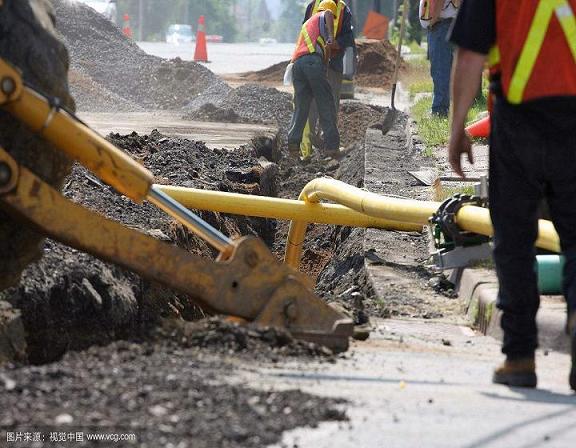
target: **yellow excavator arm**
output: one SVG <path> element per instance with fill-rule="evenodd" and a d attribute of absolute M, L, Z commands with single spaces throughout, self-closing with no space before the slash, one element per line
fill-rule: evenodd
<path fill-rule="evenodd" d="M 120 192 L 138 202 L 147 200 L 165 211 L 220 251 L 217 261 L 208 260 L 124 226 L 67 199 L 32 172 L 15 161 L 6 150 L 0 147 L 0 206 L 9 213 L 22 219 L 53 239 L 124 267 L 190 295 L 204 308 L 220 314 L 236 316 L 250 322 L 287 329 L 295 337 L 323 344 L 337 351 L 346 350 L 353 330 L 352 322 L 314 295 L 308 279 L 292 268 L 279 262 L 258 238 L 246 237 L 233 241 L 161 191 L 153 182 L 153 176 L 150 172 L 77 119 L 37 92 L 23 85 L 19 72 L 0 58 L 0 106 L 26 124 L 72 158 L 78 161 Z"/>

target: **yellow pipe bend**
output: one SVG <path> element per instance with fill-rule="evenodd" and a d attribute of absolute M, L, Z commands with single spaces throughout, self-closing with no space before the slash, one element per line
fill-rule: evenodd
<path fill-rule="evenodd" d="M 328 178 L 319 178 L 308 183 L 301 192 L 299 199 L 309 203 L 319 202 L 321 199 L 333 201 L 370 216 L 397 221 L 407 221 L 421 225 L 427 225 L 429 218 L 438 210 L 439 202 L 411 200 L 382 196 L 354 187 L 343 182 Z M 462 229 L 489 236 L 493 236 L 493 229 L 488 209 L 469 205 L 461 208 L 456 215 L 456 222 Z M 290 226 L 286 248 L 285 262 L 295 268 L 299 267 L 303 243 L 307 226 L 306 222 L 293 221 Z M 560 251 L 559 239 L 551 221 L 539 220 L 539 235 L 535 246 L 556 252 Z"/>
<path fill-rule="evenodd" d="M 295 200 L 207 190 L 161 185 L 154 185 L 188 208 L 259 217 L 292 220 L 304 220 L 315 223 L 340 225 L 355 227 L 371 227 L 395 230 L 416 231 L 422 230 L 422 226 L 414 223 L 394 221 L 365 215 L 344 206 L 336 204 L 310 204 Z"/>

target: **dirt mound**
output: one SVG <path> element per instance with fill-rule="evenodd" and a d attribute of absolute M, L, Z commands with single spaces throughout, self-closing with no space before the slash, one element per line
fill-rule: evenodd
<path fill-rule="evenodd" d="M 382 41 L 372 40 L 358 40 L 356 43 L 358 51 L 358 63 L 357 72 L 355 76 L 355 81 L 357 85 L 365 87 L 374 87 L 389 88 L 392 83 L 392 79 L 397 52 L 390 42 L 386 40 Z M 255 82 L 282 83 L 283 78 L 286 67 L 289 61 L 285 61 L 259 71 L 246 73 L 239 75 L 240 79 Z"/>
<path fill-rule="evenodd" d="M 112 104 L 115 112 L 135 112 L 144 110 L 142 107 L 112 92 L 93 80 L 89 75 L 72 69 L 69 73 L 69 83 L 72 95 L 75 98 L 77 110 L 84 112 L 109 112 Z"/>
<path fill-rule="evenodd" d="M 280 442 L 283 432 L 297 427 L 315 426 L 322 421 L 347 421 L 347 416 L 342 409 L 343 401 L 318 397 L 297 390 L 269 391 L 249 389 L 241 382 L 232 383 L 226 378 L 239 368 L 221 356 L 217 357 L 199 350 L 164 341 L 164 343 L 144 344 L 118 342 L 106 348 L 94 347 L 82 353 L 70 353 L 58 363 L 37 367 L 6 367 L 0 369 L 0 426 L 16 432 L 43 429 L 47 441 L 49 431 L 76 432 L 108 434 L 118 433 L 135 435 L 136 441 L 105 445 L 122 447 L 133 446 L 148 448 L 162 446 L 174 446 L 202 448 L 224 447 L 235 448 L 259 448 Z M 101 447 L 103 442 L 91 442 L 86 438 L 78 446 Z"/>
<path fill-rule="evenodd" d="M 397 54 L 396 50 L 389 41 L 385 40 L 380 41 L 368 40 L 362 40 L 357 42 L 358 54 L 358 66 L 356 78 L 358 85 L 366 87 L 374 87 L 387 88 L 391 86 Z M 401 59 L 401 68 L 405 65 Z"/>
<path fill-rule="evenodd" d="M 334 359 L 331 350 L 315 344 L 294 339 L 288 332 L 275 328 L 265 328 L 249 325 L 240 325 L 215 318 L 194 322 L 170 321 L 163 331 L 165 335 L 167 330 L 170 336 L 183 346 L 208 348 L 225 353 L 250 353 L 251 357 L 270 359 L 274 360 L 280 357 L 290 357 L 297 356 L 320 357 Z"/>
<path fill-rule="evenodd" d="M 289 61 L 283 61 L 262 70 L 240 74 L 240 78 L 253 82 L 264 82 L 279 83 L 283 81 L 285 71 Z"/>
<path fill-rule="evenodd" d="M 127 39 L 115 25 L 82 3 L 65 0 L 53 0 L 57 19 L 57 27 L 70 52 L 71 68 L 87 76 L 105 89 L 146 109 L 179 109 L 207 88 L 218 84 L 225 85 L 223 81 L 203 66 L 194 62 L 183 61 L 177 58 L 170 61 L 146 54 L 131 40 Z M 75 85 L 74 77 L 72 83 L 80 104 L 90 101 L 90 97 L 83 99 L 82 83 Z M 123 107 L 123 103 L 116 97 L 109 97 L 110 108 Z"/>
<path fill-rule="evenodd" d="M 184 118 L 188 119 L 202 121 L 236 123 L 242 121 L 240 116 L 232 108 L 228 109 L 225 109 L 218 107 L 211 103 L 206 103 L 201 106 L 196 111 L 189 114 Z"/>
<path fill-rule="evenodd" d="M 184 118 L 191 119 L 197 119 L 202 117 L 202 110 L 208 107 L 218 111 L 227 111 L 232 110 L 243 122 L 262 123 L 276 123 L 281 130 L 286 130 L 290 121 L 292 113 L 292 98 L 290 94 L 281 92 L 276 89 L 255 84 L 246 84 L 234 89 L 222 91 L 211 89 L 194 100 L 185 108 L 189 112 Z"/>
<path fill-rule="evenodd" d="M 352 101 L 341 101 L 340 110 L 338 116 L 338 128 L 341 134 L 341 145 L 345 147 L 358 142 L 363 142 L 366 131 L 368 128 L 381 123 L 386 115 L 387 108 L 360 103 Z"/>
<path fill-rule="evenodd" d="M 94 344 L 104 344 L 115 339 L 134 336 L 143 331 L 159 317 L 196 318 L 203 315 L 191 302 L 188 297 L 142 279 L 136 275 L 54 242 L 49 242 L 44 248 L 44 258 L 27 269 L 19 286 L 0 294 L 0 298 L 8 301 L 21 310 L 28 336 L 30 362 L 38 363 L 58 359 L 67 349 L 82 349 Z M 210 150 L 203 143 L 166 137 L 154 131 L 150 136 L 131 135 L 127 136 L 112 135 L 108 139 L 138 159 L 156 175 L 155 182 L 242 193 L 276 195 L 276 165 L 268 164 L 262 168 L 253 149 L 246 147 L 231 151 Z M 116 193 L 77 164 L 65 185 L 64 194 L 69 198 L 128 226 L 180 246 L 198 255 L 212 257 L 216 254 L 206 243 L 148 203 L 139 205 Z M 274 223 L 270 220 L 226 215 L 210 212 L 198 212 L 204 219 L 227 235 L 258 235 L 270 244 L 274 231 Z"/>

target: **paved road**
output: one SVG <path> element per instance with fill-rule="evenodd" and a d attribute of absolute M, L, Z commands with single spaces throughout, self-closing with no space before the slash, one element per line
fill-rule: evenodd
<path fill-rule="evenodd" d="M 275 447 L 322 448 L 548 448 L 571 448 L 576 438 L 576 396 L 571 393 L 566 382 L 570 356 L 558 353 L 538 353 L 539 390 L 510 389 L 490 383 L 492 368 L 500 361 L 499 344 L 495 339 L 476 334 L 465 325 L 420 320 L 381 320 L 376 323 L 377 329 L 367 342 L 356 343 L 350 356 L 331 365 L 319 364 L 252 372 L 247 377 L 251 385 L 265 388 L 300 389 L 325 396 L 340 397 L 350 401 L 346 406 L 350 424 L 326 423 L 317 428 L 300 428 L 284 435 L 283 444 Z"/>
<path fill-rule="evenodd" d="M 261 70 L 279 62 L 289 59 L 294 47 L 293 43 L 284 43 L 265 45 L 261 45 L 257 43 L 208 43 L 207 47 L 209 63 L 205 64 L 211 71 L 217 74 L 227 74 Z M 139 46 L 145 51 L 150 54 L 165 58 L 172 58 L 179 57 L 184 60 L 193 60 L 195 44 L 183 45 L 177 45 L 160 42 L 138 42 Z"/>
<path fill-rule="evenodd" d="M 103 135 L 113 133 L 127 134 L 134 132 L 141 134 L 147 134 L 156 129 L 164 135 L 191 139 L 205 142 L 209 148 L 218 148 L 233 149 L 249 143 L 255 136 L 266 135 L 272 138 L 277 132 L 277 128 L 269 125 L 233 123 L 218 123 L 183 120 L 178 113 L 163 111 L 155 112 L 105 113 L 79 113 L 80 117 L 98 132 Z"/>

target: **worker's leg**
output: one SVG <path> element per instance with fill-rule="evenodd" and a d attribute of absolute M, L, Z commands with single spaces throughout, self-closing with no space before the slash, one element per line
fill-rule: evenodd
<path fill-rule="evenodd" d="M 337 115 L 339 110 L 342 82 L 343 76 L 341 72 L 336 71 L 328 67 L 327 74 L 327 78 L 329 83 L 332 90 L 333 97 Z"/>
<path fill-rule="evenodd" d="M 570 387 L 576 391 L 576 136 L 574 132 L 576 128 L 576 109 L 571 112 L 563 111 L 563 116 L 552 124 L 545 123 L 541 126 L 548 131 L 545 163 L 549 189 L 547 197 L 551 216 L 559 236 L 565 262 L 563 282 L 563 290 L 567 303 L 568 318 L 566 328 L 570 337 L 572 364 L 569 379 Z"/>
<path fill-rule="evenodd" d="M 576 118 L 566 122 L 574 121 L 571 125 L 550 133 L 547 137 L 546 160 L 546 174 L 550 186 L 547 197 L 552 219 L 559 235 L 562 249 L 565 259 L 563 290 L 567 303 L 569 315 L 576 313 L 576 135 L 574 131 L 576 127 Z"/>
<path fill-rule="evenodd" d="M 304 159 L 308 158 L 312 155 L 313 151 L 312 134 L 312 130 L 316 126 L 312 124 L 317 122 L 312 119 L 316 120 L 317 114 L 316 102 L 312 100 L 310 107 L 309 115 L 303 132 L 302 141 L 300 145 L 300 151 L 301 155 Z"/>
<path fill-rule="evenodd" d="M 303 130 L 305 126 L 311 102 L 313 97 L 311 88 L 306 74 L 303 68 L 306 64 L 307 55 L 295 61 L 293 69 L 294 104 L 294 110 L 288 134 L 288 145 L 292 148 L 299 148 L 302 138 Z"/>
<path fill-rule="evenodd" d="M 332 151 L 338 150 L 340 141 L 337 125 L 337 119 L 332 90 L 328 82 L 326 75 L 326 69 L 321 58 L 317 57 L 307 67 L 306 74 L 312 90 L 314 98 L 318 107 L 320 123 L 324 134 L 324 144 L 327 150 Z"/>
<path fill-rule="evenodd" d="M 498 306 L 503 312 L 501 323 L 504 334 L 502 351 L 506 354 L 508 359 L 524 359 L 533 357 L 538 344 L 536 323 L 535 319 L 540 300 L 535 269 L 535 253 L 534 244 L 537 237 L 538 206 L 543 190 L 541 185 L 542 153 L 541 140 L 537 130 L 522 124 L 513 113 L 504 107 L 496 105 L 493 114 L 490 155 L 490 209 L 494 230 L 494 259 L 499 282 Z"/>
<path fill-rule="evenodd" d="M 301 145 L 301 153 L 303 157 L 307 157 L 311 155 L 313 146 L 319 146 L 322 140 L 321 129 L 319 118 L 318 109 L 315 101 L 313 99 L 310 109 L 309 118 L 304 131 L 303 139 Z M 342 73 L 334 70 L 328 67 L 327 72 L 327 79 L 332 91 L 336 110 L 336 114 L 338 114 L 340 100 L 340 96 L 342 80 Z"/>
<path fill-rule="evenodd" d="M 447 41 L 447 37 L 452 20 L 443 20 L 434 26 L 428 33 L 429 56 L 430 60 L 434 91 L 433 96 L 432 113 L 447 117 L 450 104 L 450 79 L 453 55 L 453 49 L 451 44 Z"/>

